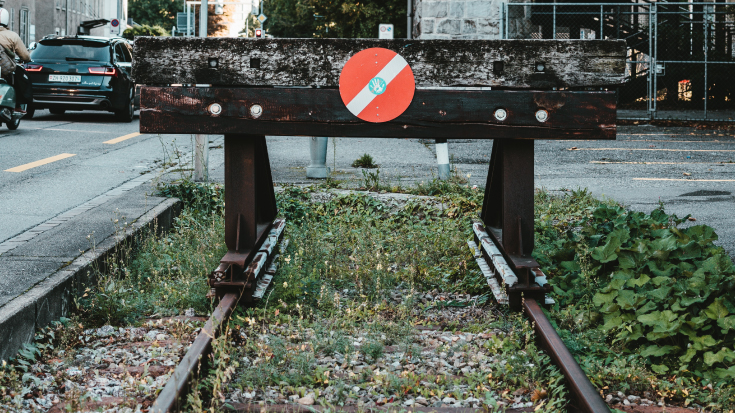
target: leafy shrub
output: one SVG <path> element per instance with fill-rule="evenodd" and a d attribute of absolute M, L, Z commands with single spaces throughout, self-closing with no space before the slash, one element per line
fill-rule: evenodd
<path fill-rule="evenodd" d="M 129 40 L 134 40 L 134 37 L 141 36 L 168 36 L 169 34 L 163 27 L 159 26 L 150 26 L 145 24 L 143 25 L 135 26 L 128 28 L 123 32 L 122 37 L 123 37 Z"/>
<path fill-rule="evenodd" d="M 221 213 L 224 208 L 224 187 L 218 184 L 210 183 L 202 183 L 189 180 L 184 180 L 179 182 L 162 184 L 159 188 L 159 193 L 167 197 L 175 197 L 180 199 L 185 207 L 197 212 L 202 212 L 207 214 L 214 213 Z"/>
<path fill-rule="evenodd" d="M 679 374 L 690 372 L 699 377 L 715 380 L 735 379 L 735 352 L 731 350 L 735 341 L 735 268 L 724 250 L 712 243 L 718 238 L 713 229 L 703 225 L 686 228 L 677 227 L 687 219 L 667 214 L 660 208 L 649 214 L 630 211 L 616 205 L 600 205 L 593 209 L 589 220 L 570 223 L 565 235 L 555 239 L 547 233 L 541 235 L 552 239 L 552 255 L 548 260 L 537 254 L 548 267 L 555 292 L 564 304 L 588 306 L 584 316 L 590 325 L 603 323 L 602 330 L 610 333 L 615 341 L 629 351 L 640 353 L 657 373 L 675 372 Z"/>
<path fill-rule="evenodd" d="M 354 161 L 351 165 L 352 167 L 369 168 L 376 168 L 379 166 L 378 165 L 374 163 L 374 160 L 371 155 L 370 155 L 366 153 Z"/>

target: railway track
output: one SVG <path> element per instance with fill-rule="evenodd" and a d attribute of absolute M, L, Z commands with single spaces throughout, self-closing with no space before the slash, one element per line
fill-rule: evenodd
<path fill-rule="evenodd" d="M 276 271 L 275 260 L 278 248 L 274 241 L 261 248 L 261 257 L 251 265 L 251 272 L 254 276 L 251 280 L 250 293 L 253 297 L 244 300 L 242 294 L 228 293 L 222 295 L 216 308 L 169 379 L 149 411 L 155 413 L 176 412 L 183 407 L 193 382 L 207 370 L 213 342 L 222 332 L 232 313 L 239 303 L 262 297 Z M 522 310 L 535 327 L 538 342 L 545 350 L 566 379 L 567 387 L 571 394 L 570 411 L 598 413 L 611 411 L 575 360 L 543 312 L 541 304 L 534 298 L 523 298 Z M 468 242 L 482 271 L 498 302 L 502 304 L 509 304 L 507 291 L 518 282 L 518 276 L 512 272 L 504 260 L 502 252 L 488 235 L 481 223 L 474 223 L 475 241 Z M 312 407 L 306 407 L 296 404 L 268 405 L 269 411 L 286 412 L 314 411 Z M 418 412 L 447 410 L 452 412 L 477 411 L 482 409 L 413 407 L 409 410 Z M 541 290 L 546 284 L 546 276 L 537 268 L 529 272 L 535 276 L 534 283 Z M 275 222 L 271 240 L 281 239 L 285 222 Z M 261 405 L 241 405 L 230 410 L 240 412 L 261 411 Z M 397 411 L 403 407 L 384 406 L 370 409 L 377 411 Z M 221 265 L 215 272 L 224 270 Z M 509 411 L 525 411 L 510 409 Z"/>

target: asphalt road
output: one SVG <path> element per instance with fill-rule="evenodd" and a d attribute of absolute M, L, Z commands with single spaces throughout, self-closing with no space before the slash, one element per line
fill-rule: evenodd
<path fill-rule="evenodd" d="M 137 117 L 130 123 L 116 123 L 112 114 L 104 112 L 72 112 L 62 115 L 53 115 L 46 111 L 38 111 L 32 120 L 21 119 L 20 127 L 15 131 L 10 131 L 3 125 L 0 129 L 0 242 L 29 229 L 147 172 L 160 169 L 164 162 L 177 161 L 177 153 L 187 153 L 191 146 L 191 137 L 179 135 L 138 135 L 139 123 Z"/>
<path fill-rule="evenodd" d="M 609 197 L 634 209 L 649 212 L 663 202 L 667 211 L 682 215 L 691 214 L 698 220 L 690 224 L 706 224 L 716 228 L 721 244 L 735 257 L 735 138 L 731 132 L 643 126 L 619 126 L 616 141 L 537 141 L 535 161 L 536 186 L 555 191 L 588 187 L 595 195 Z M 59 116 L 41 110 L 32 120 L 23 120 L 17 132 L 0 129 L 0 242 L 18 234 L 147 172 L 159 170 L 165 161 L 180 162 L 184 175 L 191 166 L 190 162 L 176 155 L 190 152 L 192 137 L 182 135 L 137 135 L 138 119 L 128 124 L 114 122 L 111 114 L 100 112 L 72 112 Z M 352 139 L 336 138 L 329 141 L 327 164 L 334 169 L 334 177 L 357 185 L 365 177 L 362 170 L 349 165 L 366 152 L 380 165 L 380 178 L 383 183 L 407 185 L 436 178 L 436 164 L 432 144 L 413 139 Z M 275 182 L 310 183 L 304 174 L 309 161 L 309 139 L 301 137 L 269 137 L 269 154 Z M 450 157 L 458 172 L 468 178 L 470 184 L 484 186 L 492 141 L 450 140 Z M 210 151 L 210 159 L 213 179 L 223 180 L 221 148 Z M 74 155 L 53 162 L 16 172 L 7 171 L 62 154 Z M 222 138 L 212 135 L 210 147 L 218 148 Z"/>
<path fill-rule="evenodd" d="M 719 242 L 735 259 L 735 138 L 732 131 L 697 130 L 693 128 L 670 128 L 643 125 L 639 126 L 619 126 L 617 139 L 613 141 L 535 141 L 535 185 L 553 191 L 560 191 L 587 188 L 596 196 L 611 198 L 635 210 L 650 212 L 663 202 L 666 211 L 681 216 L 691 214 L 696 220 L 686 225 L 705 224 L 714 227 L 720 238 Z M 329 140 L 327 163 L 333 170 L 333 178 L 357 184 L 364 180 L 363 170 L 349 166 L 353 161 L 365 153 L 370 154 L 379 166 L 381 183 L 407 185 L 436 178 L 434 144 L 414 139 L 350 139 L 338 138 Z M 274 178 L 278 182 L 309 183 L 304 173 L 308 164 L 308 139 L 296 137 L 271 137 L 268 142 Z M 449 153 L 454 168 L 473 185 L 484 186 L 493 141 L 449 140 Z M 364 173 L 375 174 L 374 168 Z"/>

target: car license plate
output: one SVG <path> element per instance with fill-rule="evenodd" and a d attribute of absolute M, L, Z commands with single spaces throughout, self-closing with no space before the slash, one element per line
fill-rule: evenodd
<path fill-rule="evenodd" d="M 82 78 L 81 75 L 49 75 L 49 82 L 57 82 L 76 83 L 80 83 Z"/>

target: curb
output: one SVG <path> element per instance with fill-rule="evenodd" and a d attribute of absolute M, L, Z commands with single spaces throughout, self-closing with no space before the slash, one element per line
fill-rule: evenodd
<path fill-rule="evenodd" d="M 33 340 L 36 329 L 44 327 L 68 314 L 73 296 L 83 294 L 85 289 L 95 283 L 95 270 L 104 271 L 110 259 L 114 259 L 119 245 L 134 242 L 142 238 L 151 230 L 159 234 L 167 232 L 173 225 L 174 219 L 181 213 L 182 205 L 178 199 L 172 198 L 164 201 L 141 216 L 120 233 L 110 235 L 92 249 L 85 252 L 68 265 L 61 268 L 20 296 L 12 300 L 0 308 L 0 360 L 6 360 L 14 355 L 27 343 Z"/>

